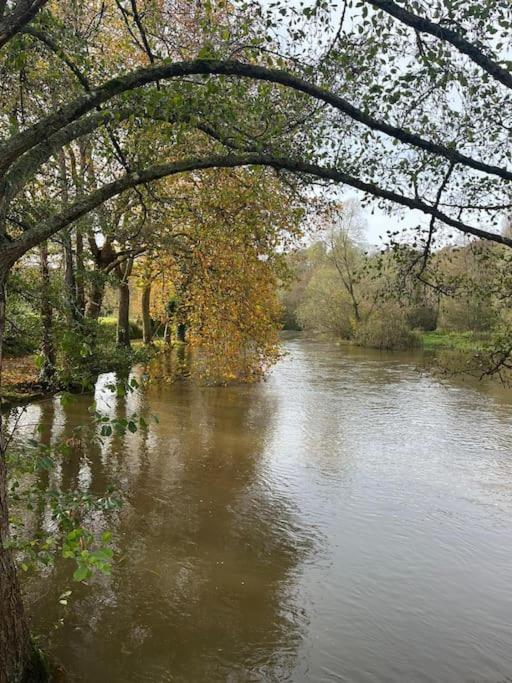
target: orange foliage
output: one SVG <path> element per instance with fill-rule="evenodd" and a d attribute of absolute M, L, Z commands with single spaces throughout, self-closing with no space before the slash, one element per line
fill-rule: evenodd
<path fill-rule="evenodd" d="M 175 322 L 186 323 L 188 343 L 196 350 L 193 371 L 207 382 L 255 381 L 279 358 L 279 334 L 281 315 L 278 288 L 286 273 L 282 252 L 286 244 L 298 237 L 301 212 L 290 192 L 272 172 L 262 169 L 213 170 L 192 181 L 185 200 L 177 201 L 166 217 L 170 227 L 167 248 L 158 250 L 150 260 L 152 271 L 152 315 L 164 321 L 166 317 L 166 304 L 175 297 L 177 306 Z M 171 235 L 180 234 L 178 249 Z"/>

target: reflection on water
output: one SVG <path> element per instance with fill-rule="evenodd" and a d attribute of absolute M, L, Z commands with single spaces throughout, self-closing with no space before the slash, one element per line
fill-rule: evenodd
<path fill-rule="evenodd" d="M 106 682 L 147 681 L 498 681 L 512 675 L 512 402 L 508 394 L 485 386 L 439 383 L 414 369 L 418 358 L 375 353 L 298 339 L 287 342 L 289 354 L 265 384 L 247 387 L 199 388 L 185 382 L 159 382 L 121 399 L 104 390 L 113 377 L 102 376 L 94 396 L 100 409 L 118 417 L 155 413 L 161 420 L 149 430 L 86 448 L 77 458 L 63 460 L 49 477 L 61 486 L 101 492 L 113 480 L 124 492 L 128 501 L 113 522 L 118 561 L 111 577 L 95 578 L 88 587 L 74 585 L 74 604 L 59 627 L 62 611 L 56 599 L 69 583 L 68 568 L 60 566 L 26 583 L 35 630 L 49 635 L 48 644 L 74 680 Z M 56 400 L 30 406 L 19 440 L 37 423 L 45 425 L 41 436 L 49 441 L 71 434 L 74 426 L 86 420 L 93 397 L 83 397 L 63 409 Z M 42 510 L 38 524 L 49 524 Z"/>

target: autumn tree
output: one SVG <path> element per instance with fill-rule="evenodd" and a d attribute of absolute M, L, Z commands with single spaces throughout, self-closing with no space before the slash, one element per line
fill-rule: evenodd
<path fill-rule="evenodd" d="M 302 199 L 269 170 L 240 170 L 234 171 L 211 171 L 203 177 L 178 185 L 177 192 L 166 213 L 165 222 L 168 233 L 161 229 L 161 239 L 149 254 L 150 258 L 139 264 L 143 298 L 151 291 L 153 296 L 151 309 L 155 318 L 167 324 L 170 312 L 179 338 L 179 330 L 186 330 L 187 341 L 196 352 L 194 368 L 203 381 L 216 382 L 257 380 L 278 356 L 278 332 L 280 327 L 281 309 L 277 294 L 279 283 L 288 276 L 283 251 L 300 233 L 300 222 L 302 214 Z"/>

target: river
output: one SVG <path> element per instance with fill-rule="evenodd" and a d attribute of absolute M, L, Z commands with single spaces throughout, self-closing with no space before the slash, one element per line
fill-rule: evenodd
<path fill-rule="evenodd" d="M 116 562 L 111 576 L 95 576 L 88 585 L 70 584 L 68 567 L 62 564 L 24 582 L 35 632 L 43 634 L 42 643 L 62 662 L 71 680 L 99 683 L 155 682 L 344 681 L 352 683 L 391 682 L 502 682 L 512 675 L 512 392 L 472 382 L 441 382 L 418 368 L 420 356 L 380 353 L 293 337 L 285 343 L 286 355 L 263 384 L 203 389 L 185 381 L 169 384 L 164 378 L 124 398 L 114 398 L 104 387 L 112 378 L 102 376 L 95 391 L 99 408 L 120 417 L 136 412 L 159 415 L 149 430 L 112 439 L 102 447 L 91 446 L 78 458 L 62 461 L 53 475 L 61 486 L 100 491 L 114 479 L 127 499 L 112 523 Z M 16 439 L 22 440 L 37 423 L 55 441 L 85 420 L 92 397 L 80 397 L 64 409 L 56 399 L 29 406 Z M 68 587 L 74 591 L 68 607 L 59 606 L 58 597 Z"/>

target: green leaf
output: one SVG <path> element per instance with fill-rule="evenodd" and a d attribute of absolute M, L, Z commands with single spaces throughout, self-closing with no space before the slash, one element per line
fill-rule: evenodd
<path fill-rule="evenodd" d="M 82 564 L 78 566 L 78 567 L 73 574 L 73 580 L 77 582 L 83 581 L 90 577 L 90 571 L 88 567 L 86 565 Z"/>

